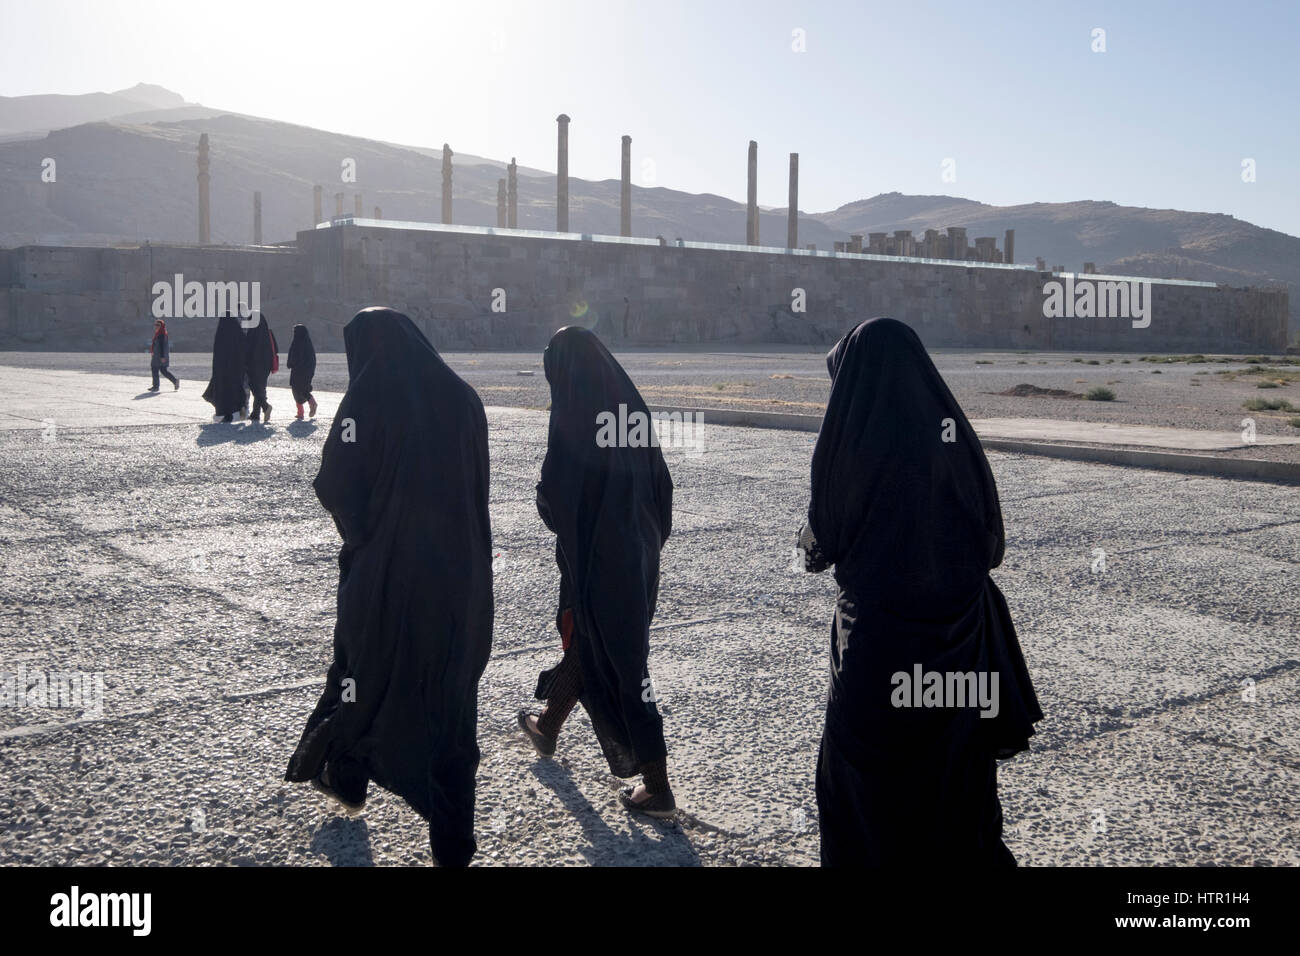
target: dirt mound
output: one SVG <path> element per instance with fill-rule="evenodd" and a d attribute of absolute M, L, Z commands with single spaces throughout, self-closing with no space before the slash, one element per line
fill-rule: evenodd
<path fill-rule="evenodd" d="M 1062 389 L 1045 389 L 1029 384 L 1022 383 L 1004 391 L 992 394 L 1014 397 L 1046 397 L 1064 399 L 1084 399 L 1084 394 Z"/>

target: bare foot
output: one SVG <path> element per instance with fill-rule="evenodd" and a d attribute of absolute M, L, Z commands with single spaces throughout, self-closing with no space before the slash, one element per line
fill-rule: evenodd
<path fill-rule="evenodd" d="M 620 803 L 627 810 L 646 814 L 652 817 L 663 819 L 673 819 L 676 815 L 676 805 L 671 793 L 657 794 L 650 793 L 643 783 L 632 787 L 624 787 L 619 794 Z"/>
<path fill-rule="evenodd" d="M 628 798 L 632 803 L 639 804 L 643 803 L 651 796 L 643 783 L 639 783 L 633 789 Z"/>

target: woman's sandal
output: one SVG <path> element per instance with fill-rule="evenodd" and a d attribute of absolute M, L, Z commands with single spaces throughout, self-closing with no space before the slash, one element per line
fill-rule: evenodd
<path fill-rule="evenodd" d="M 554 755 L 556 748 L 557 738 L 549 737 L 531 728 L 528 722 L 530 716 L 541 717 L 524 709 L 518 712 L 517 717 L 518 724 L 539 754 L 544 757 L 550 757 Z"/>
<path fill-rule="evenodd" d="M 328 763 L 322 769 L 310 782 L 313 788 L 340 804 L 350 815 L 354 816 L 364 810 L 365 804 L 365 797 L 358 803 L 354 803 L 346 799 L 334 789 L 328 775 Z"/>
<path fill-rule="evenodd" d="M 619 801 L 627 811 L 642 813 L 657 819 L 673 819 L 676 815 L 676 804 L 671 792 L 659 794 L 650 794 L 642 801 L 634 801 L 631 797 L 635 790 L 633 786 L 624 786 L 619 793 Z"/>

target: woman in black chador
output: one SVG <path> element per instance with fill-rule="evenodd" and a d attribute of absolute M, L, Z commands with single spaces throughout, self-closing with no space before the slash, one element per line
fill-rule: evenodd
<path fill-rule="evenodd" d="M 344 329 L 350 383 L 328 434 L 314 488 L 342 536 L 333 659 L 324 691 L 289 762 L 286 780 L 309 782 L 353 811 L 363 808 L 369 779 L 401 797 L 429 822 L 432 856 L 443 866 L 467 866 L 476 849 L 473 830 L 475 776 L 480 754 L 476 740 L 478 684 L 490 653 L 493 612 L 487 424 L 477 393 L 446 366 L 432 346 L 407 317 L 389 309 L 371 308 L 359 312 Z"/>
<path fill-rule="evenodd" d="M 1001 839 L 1002 814 L 997 795 L 995 762 L 1027 748 L 1034 722 L 1042 717 L 1005 601 L 988 574 L 1003 561 L 1004 532 L 996 486 L 979 440 L 912 329 L 892 318 L 862 322 L 827 355 L 833 385 L 813 457 L 808 525 L 799 537 L 808 570 L 819 571 L 833 564 L 840 591 L 831 630 L 831 672 L 826 719 L 816 777 L 823 865 L 1015 864 Z"/>
<path fill-rule="evenodd" d="M 245 337 L 238 318 L 232 315 L 224 315 L 219 318 L 213 344 L 211 378 L 202 397 L 212 405 L 217 416 L 221 416 L 223 422 L 230 423 L 243 404 L 243 389 L 245 358 Z"/>
<path fill-rule="evenodd" d="M 296 419 L 300 420 L 304 418 L 303 402 L 309 403 L 310 417 L 314 418 L 317 411 L 317 404 L 311 392 L 316 364 L 316 355 L 310 335 L 305 325 L 298 324 L 293 327 L 293 337 L 287 357 L 287 366 L 290 371 L 290 386 L 297 409 Z"/>
<path fill-rule="evenodd" d="M 249 424 L 257 423 L 260 409 L 263 415 L 263 421 L 268 423 L 272 408 L 267 401 L 266 391 L 269 375 L 279 369 L 278 350 L 275 339 L 263 314 L 259 312 L 250 316 L 245 343 L 245 370 L 249 387 L 253 396 L 253 403 L 249 418 Z"/>
<path fill-rule="evenodd" d="M 619 798 L 627 809 L 669 818 L 676 810 L 667 776 L 665 739 L 648 671 L 649 629 L 657 600 L 660 550 L 670 534 L 673 485 L 658 444 L 622 447 L 598 440 L 598 416 L 607 413 L 619 420 L 621 405 L 629 423 L 637 411 L 649 418 L 644 401 L 624 370 L 594 334 L 581 327 L 565 327 L 555 334 L 544 354 L 544 367 L 551 391 L 548 446 L 537 491 L 537 507 L 546 526 L 556 535 L 556 558 L 561 578 L 557 623 L 565 653 L 559 665 L 541 675 L 534 696 L 548 703 L 540 716 L 520 710 L 518 723 L 542 756 L 553 755 L 561 725 L 579 699 L 589 715 L 612 774 L 625 779 L 641 773 L 642 785 L 624 788 Z"/>

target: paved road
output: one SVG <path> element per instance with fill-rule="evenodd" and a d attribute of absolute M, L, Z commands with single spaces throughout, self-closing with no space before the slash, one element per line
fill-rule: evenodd
<path fill-rule="evenodd" d="M 1297 439 L 1300 429 L 1289 423 L 1300 416 L 1300 366 L 1271 366 L 1277 372 L 1252 372 L 1244 362 L 1144 363 L 1140 354 L 987 352 L 938 349 L 932 357 L 970 419 L 1024 418 L 1154 427 L 1173 427 L 1239 435 L 1245 417 L 1253 419 L 1258 437 Z M 665 405 L 716 407 L 821 415 L 829 390 L 823 351 L 757 347 L 730 351 L 636 350 L 616 353 L 648 402 Z M 550 401 L 539 352 L 445 353 L 448 364 L 478 390 L 485 404 L 545 409 Z M 148 382 L 146 354 L 0 352 L 0 366 L 133 374 Z M 202 390 L 210 371 L 209 354 L 176 352 L 173 367 L 185 382 Z M 315 385 L 324 391 L 343 391 L 348 383 L 343 355 L 321 354 Z M 1097 387 L 1111 389 L 1116 400 L 1103 402 L 1071 398 L 1001 395 L 1019 384 L 1082 395 Z M 1216 454 L 1300 461 L 1300 445 L 1266 447 L 1262 443 Z M 1256 398 L 1289 400 L 1295 409 L 1246 411 L 1242 403 Z M 1259 389 L 1261 380 L 1290 381 L 1276 388 Z M 177 348 L 184 347 L 184 329 L 173 332 Z M 281 373 L 270 380 L 287 387 L 287 375 Z"/>
<path fill-rule="evenodd" d="M 0 671 L 72 671 L 103 675 L 103 718 L 80 721 L 77 709 L 0 708 L 0 863 L 424 864 L 428 859 L 426 827 L 402 802 L 374 789 L 364 816 L 349 821 L 308 788 L 280 780 L 330 658 L 337 534 L 310 491 L 327 422 L 226 427 L 187 419 L 128 425 L 65 381 L 49 381 L 30 400 L 72 412 L 67 425 L 0 430 Z M 1300 489 L 993 454 L 1009 534 L 1006 563 L 994 575 L 1007 595 L 1047 716 L 1030 752 L 1001 767 L 1008 843 L 1024 864 L 1300 864 L 1300 589 Z M 586 718 L 575 718 L 554 762 L 539 762 L 513 732 L 513 711 L 527 704 L 538 671 L 558 658 L 552 608 L 558 585 L 550 542 L 533 509 L 533 488 L 544 449 L 545 416 L 535 411 L 491 408 L 492 514 L 498 558 L 494 652 L 482 685 L 478 824 L 482 864 L 813 864 L 818 856 L 813 767 L 823 708 L 833 581 L 791 570 L 790 546 L 805 504 L 811 435 L 710 427 L 702 456 L 668 450 L 678 493 L 650 665 L 663 702 L 674 786 L 687 815 L 680 826 L 631 820 L 621 811 Z M 1106 571 L 1093 573 L 1097 548 L 1105 551 Z M 165 409 L 168 394 L 139 400 Z"/>
<path fill-rule="evenodd" d="M 190 381 L 182 391 L 165 382 L 163 390 L 155 394 L 144 389 L 130 376 L 58 369 L 0 366 L 0 430 L 27 428 L 56 431 L 61 427 L 91 427 L 166 424 L 187 421 L 207 423 L 214 418 L 197 385 Z M 979 437 L 1053 441 L 1200 451 L 1300 445 L 1300 431 L 1282 436 L 1259 436 L 1248 444 L 1238 432 L 1025 418 L 971 419 Z M 267 392 L 275 422 L 292 421 L 296 409 L 288 388 L 270 387 Z M 318 414 L 326 419 L 333 414 L 343 394 L 317 389 Z M 815 431 L 821 416 L 817 414 L 799 417 Z"/>

